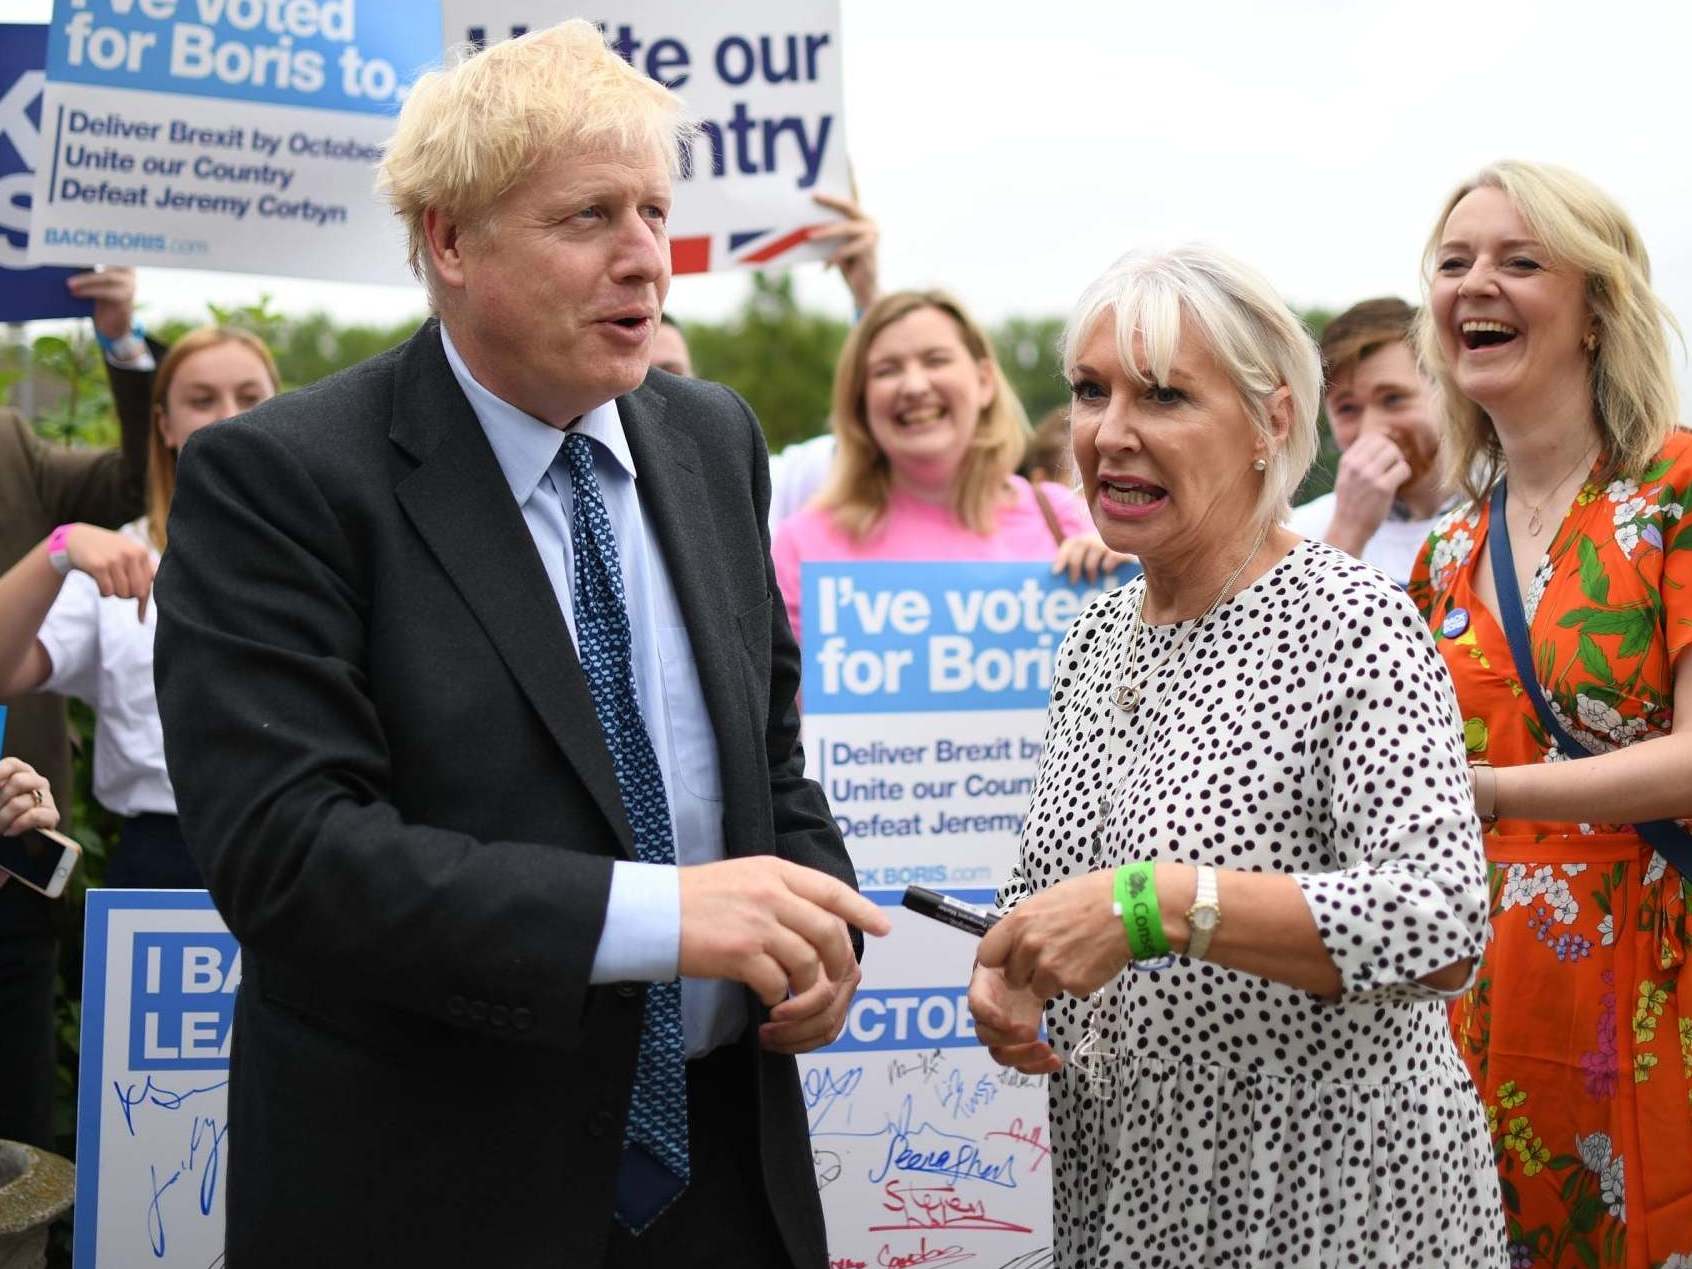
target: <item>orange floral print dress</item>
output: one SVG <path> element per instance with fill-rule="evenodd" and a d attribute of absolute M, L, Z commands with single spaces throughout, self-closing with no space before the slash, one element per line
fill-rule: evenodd
<path fill-rule="evenodd" d="M 1687 961 L 1687 884 L 1630 826 L 1501 820 L 1484 837 L 1490 877 L 1492 935 L 1476 980 L 1450 1010 L 1456 1039 L 1486 1105 L 1506 1210 L 1512 1269 L 1567 1266 L 1692 1269 L 1692 970 Z M 1674 662 L 1692 643 L 1692 435 L 1677 432 L 1638 481 L 1587 482 L 1555 535 L 1523 598 L 1538 675 L 1562 727 L 1595 752 L 1609 751 L 1671 730 Z M 1417 561 L 1410 592 L 1430 624 L 1455 683 L 1470 756 L 1500 766 L 1568 760 L 1546 736 L 1521 686 L 1501 627 L 1473 590 L 1474 570 L 1487 548 L 1488 510 L 1454 510 L 1437 526 Z"/>

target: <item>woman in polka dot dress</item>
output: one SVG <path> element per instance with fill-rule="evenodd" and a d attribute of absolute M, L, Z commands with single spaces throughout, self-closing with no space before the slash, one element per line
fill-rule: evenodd
<path fill-rule="evenodd" d="M 1016 870 L 1000 896 L 1009 913 L 981 942 L 970 1001 L 980 1036 L 1000 1063 L 1050 1075 L 1056 1258 L 1061 1266 L 1504 1266 L 1503 1215 L 1483 1110 L 1452 1041 L 1443 1001 L 1466 986 L 1486 932 L 1486 895 L 1478 829 L 1449 680 L 1415 609 L 1383 573 L 1279 526 L 1315 451 L 1320 364 L 1307 333 L 1261 277 L 1210 249 L 1126 256 L 1084 294 L 1065 336 L 1075 454 L 1091 511 L 1108 545 L 1141 557 L 1145 578 L 1097 600 L 1075 623 L 1059 655 L 1042 764 Z"/>
<path fill-rule="evenodd" d="M 1475 983 L 1451 1011 L 1456 1038 L 1488 1109 L 1516 1269 L 1692 1269 L 1692 964 L 1687 955 L 1687 880 L 1633 825 L 1692 814 L 1692 447 L 1692 435 L 1676 428 L 1674 372 L 1661 304 L 1651 292 L 1644 249 L 1623 211 L 1573 173 L 1507 161 L 1455 191 L 1429 247 L 1424 356 L 1441 381 L 1447 449 L 1468 477 L 1466 501 L 1435 529 L 1412 577 L 1412 596 L 1427 615 L 1455 681 L 1481 810 L 1497 814 L 1483 839 L 1491 873 L 1493 935 Z M 1514 573 L 1539 686 L 1557 729 L 1594 757 L 1580 760 L 1540 720 L 1503 634 L 1498 578 Z M 1511 568 L 1495 574 L 1490 553 L 1500 526 L 1489 497 L 1503 479 Z M 1692 853 L 1682 825 L 1680 860 Z"/>

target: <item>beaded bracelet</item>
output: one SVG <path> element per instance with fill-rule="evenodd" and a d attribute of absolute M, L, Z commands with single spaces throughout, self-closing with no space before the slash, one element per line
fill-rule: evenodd
<path fill-rule="evenodd" d="M 1135 965 L 1169 958 L 1171 950 L 1167 940 L 1159 907 L 1155 879 L 1155 864 L 1150 861 L 1139 861 L 1120 866 L 1115 870 L 1113 887 L 1114 897 L 1113 910 L 1123 923 L 1131 957 Z"/>

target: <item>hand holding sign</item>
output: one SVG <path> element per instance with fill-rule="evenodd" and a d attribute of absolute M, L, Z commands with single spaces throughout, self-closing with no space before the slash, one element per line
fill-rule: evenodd
<path fill-rule="evenodd" d="M 120 340 L 132 330 L 136 287 L 134 269 L 127 267 L 113 267 L 101 270 L 77 273 L 66 280 L 67 288 L 76 298 L 93 301 L 93 322 L 96 330 L 108 340 Z"/>
<path fill-rule="evenodd" d="M 853 199 L 816 193 L 814 202 L 845 217 L 843 221 L 814 230 L 810 238 L 813 243 L 841 243 L 826 262 L 831 266 L 838 267 L 852 294 L 855 308 L 861 312 L 874 302 L 878 293 L 878 257 L 879 227 Z"/>

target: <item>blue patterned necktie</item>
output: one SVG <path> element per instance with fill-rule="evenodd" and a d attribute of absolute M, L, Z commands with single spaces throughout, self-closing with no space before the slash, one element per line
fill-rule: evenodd
<path fill-rule="evenodd" d="M 610 753 L 624 808 L 633 832 L 637 858 L 642 863 L 676 864 L 676 857 L 662 774 L 639 708 L 632 666 L 631 635 L 615 538 L 594 470 L 593 441 L 572 431 L 563 444 L 573 495 L 571 530 L 575 560 L 573 596 L 578 655 Z M 679 981 L 649 984 L 635 1079 L 616 1190 L 616 1219 L 632 1232 L 640 1233 L 684 1190 L 689 1178 L 685 1064 Z"/>

